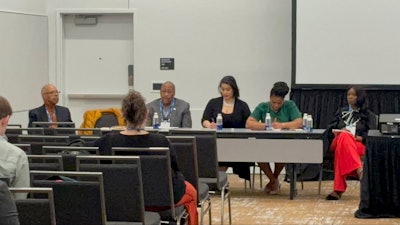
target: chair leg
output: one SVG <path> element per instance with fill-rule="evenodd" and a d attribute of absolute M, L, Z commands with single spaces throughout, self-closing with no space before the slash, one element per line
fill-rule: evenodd
<path fill-rule="evenodd" d="M 262 172 L 261 167 L 259 173 L 260 179 L 259 177 L 260 181 L 260 189 L 263 189 L 262 178 L 263 174 L 263 170 Z"/>
<path fill-rule="evenodd" d="M 223 225 L 224 219 L 224 210 L 225 200 L 229 200 L 228 201 L 229 224 L 230 225 L 232 224 L 231 211 L 230 193 L 228 187 L 224 187 L 226 188 L 222 188 L 221 193 L 221 225 Z"/>
<path fill-rule="evenodd" d="M 323 163 L 321 163 L 320 167 L 319 180 L 318 193 L 320 196 L 321 192 L 321 186 L 322 182 L 323 168 Z"/>
<path fill-rule="evenodd" d="M 253 167 L 252 177 L 252 181 L 251 179 L 252 184 L 251 189 L 252 187 L 251 192 L 254 192 L 255 186 L 255 164 Z"/>
<path fill-rule="evenodd" d="M 201 208 L 200 213 L 201 211 L 200 218 L 200 225 L 203 225 L 205 213 L 206 214 L 208 211 L 209 215 L 209 225 L 211 225 L 212 224 L 211 219 L 211 200 L 212 199 L 208 198 L 204 200 L 199 204 L 201 204 Z"/>

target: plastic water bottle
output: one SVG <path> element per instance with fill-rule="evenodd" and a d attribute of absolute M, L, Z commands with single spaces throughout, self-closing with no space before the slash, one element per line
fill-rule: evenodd
<path fill-rule="evenodd" d="M 153 120 L 153 127 L 154 129 L 158 129 L 160 124 L 159 121 L 159 117 L 157 112 L 154 112 L 153 118 L 152 122 Z"/>
<path fill-rule="evenodd" d="M 307 131 L 307 121 L 308 115 L 309 114 L 305 113 L 304 112 L 303 117 L 302 127 L 304 131 Z"/>
<path fill-rule="evenodd" d="M 223 119 L 221 113 L 218 113 L 216 120 L 217 128 L 217 130 L 222 130 L 223 126 Z"/>
<path fill-rule="evenodd" d="M 270 130 L 272 129 L 271 125 L 272 125 L 270 113 L 267 113 L 265 119 L 265 128 L 266 130 Z"/>
<path fill-rule="evenodd" d="M 307 118 L 307 132 L 312 132 L 313 130 L 313 122 L 312 115 L 308 115 Z"/>

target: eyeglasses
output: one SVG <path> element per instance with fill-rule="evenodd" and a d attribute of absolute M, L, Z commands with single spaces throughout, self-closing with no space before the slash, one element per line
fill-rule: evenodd
<path fill-rule="evenodd" d="M 53 95 L 56 94 L 60 94 L 61 92 L 57 90 L 55 91 L 54 91 L 43 93 L 45 94 L 49 94 Z"/>

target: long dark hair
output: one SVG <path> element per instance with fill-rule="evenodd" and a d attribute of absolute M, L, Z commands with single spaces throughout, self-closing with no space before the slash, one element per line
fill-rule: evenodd
<path fill-rule="evenodd" d="M 360 111 L 364 112 L 367 111 L 367 107 L 365 103 L 366 102 L 367 94 L 365 90 L 360 86 L 355 85 L 348 87 L 348 89 L 346 91 L 347 94 L 350 89 L 354 89 L 356 93 L 357 98 L 356 105 L 356 106 L 360 108 Z"/>

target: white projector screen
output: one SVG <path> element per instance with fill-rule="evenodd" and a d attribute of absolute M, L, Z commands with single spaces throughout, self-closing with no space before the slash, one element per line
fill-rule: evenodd
<path fill-rule="evenodd" d="M 293 0 L 293 29 L 292 86 L 342 85 L 355 84 L 370 86 L 400 85 L 400 0 Z"/>

